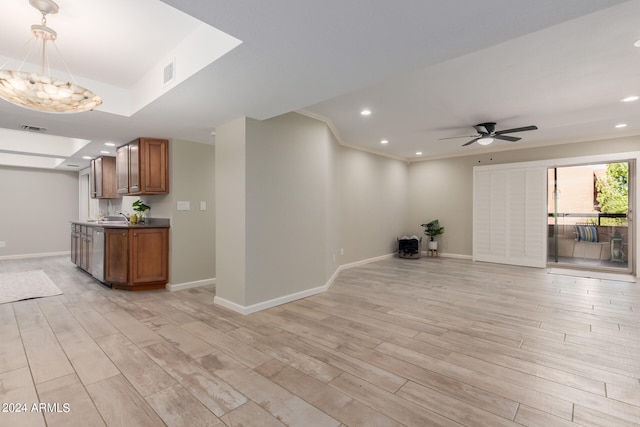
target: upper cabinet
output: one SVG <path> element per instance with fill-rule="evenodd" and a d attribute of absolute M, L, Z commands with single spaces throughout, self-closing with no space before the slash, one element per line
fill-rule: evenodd
<path fill-rule="evenodd" d="M 168 154 L 168 139 L 139 138 L 117 149 L 116 160 L 117 193 L 124 195 L 138 195 L 165 194 L 169 193 Z"/>
<path fill-rule="evenodd" d="M 116 188 L 116 157 L 102 156 L 95 159 L 91 160 L 90 171 L 90 194 L 91 198 L 100 199 L 109 199 L 121 197 Z"/>
<path fill-rule="evenodd" d="M 129 193 L 129 145 L 125 145 L 120 147 L 116 149 L 116 174 L 117 192 L 122 195 L 125 195 Z"/>

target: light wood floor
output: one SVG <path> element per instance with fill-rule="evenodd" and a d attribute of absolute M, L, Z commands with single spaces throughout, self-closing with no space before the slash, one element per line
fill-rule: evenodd
<path fill-rule="evenodd" d="M 0 412 L 0 426 L 198 426 L 202 425 L 257 426 L 462 426 L 640 426 L 640 285 L 552 275 L 545 270 L 494 265 L 451 259 L 390 259 L 343 271 L 328 292 L 245 317 L 213 305 L 213 286 L 175 292 L 151 291 L 135 293 L 105 289 L 74 267 L 64 256 L 40 259 L 0 261 L 0 272 L 42 268 L 65 294 L 58 296 L 0 305 L 0 401 L 4 404 L 26 404 L 27 413 Z M 32 411 L 32 403 L 50 404 L 45 412 Z"/>

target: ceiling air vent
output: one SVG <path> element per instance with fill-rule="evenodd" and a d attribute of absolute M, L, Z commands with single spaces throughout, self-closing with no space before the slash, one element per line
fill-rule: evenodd
<path fill-rule="evenodd" d="M 29 132 L 37 132 L 42 133 L 46 131 L 48 129 L 41 127 L 34 126 L 23 124 L 19 127 L 23 130 Z"/>
<path fill-rule="evenodd" d="M 163 84 L 166 85 L 171 82 L 175 79 L 175 57 L 169 64 L 165 66 L 163 74 Z"/>

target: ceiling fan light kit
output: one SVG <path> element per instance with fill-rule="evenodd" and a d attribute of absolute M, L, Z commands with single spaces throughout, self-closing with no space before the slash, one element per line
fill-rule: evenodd
<path fill-rule="evenodd" d="M 478 139 L 477 140 L 478 144 L 483 145 L 487 145 L 491 144 L 494 140 L 494 138 L 490 137 L 483 137 Z"/>
<path fill-rule="evenodd" d="M 48 40 L 53 43 L 57 38 L 57 33 L 46 25 L 46 15 L 58 13 L 59 6 L 52 0 L 29 0 L 30 4 L 42 13 L 42 25 L 32 25 L 31 29 L 34 37 L 42 42 L 41 61 L 41 73 L 26 72 L 19 70 L 8 70 L 0 69 L 0 97 L 19 106 L 39 111 L 54 113 L 72 113 L 92 110 L 102 103 L 102 99 L 91 91 L 78 85 L 74 82 L 63 81 L 44 74 L 46 61 L 46 48 Z"/>

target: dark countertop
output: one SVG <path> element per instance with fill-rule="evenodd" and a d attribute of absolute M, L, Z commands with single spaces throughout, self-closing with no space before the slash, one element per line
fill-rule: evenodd
<path fill-rule="evenodd" d="M 123 217 L 123 221 L 70 221 L 73 224 L 96 227 L 111 228 L 170 228 L 170 220 L 167 218 L 147 218 L 144 223 L 139 223 L 133 224 L 125 222 Z"/>

